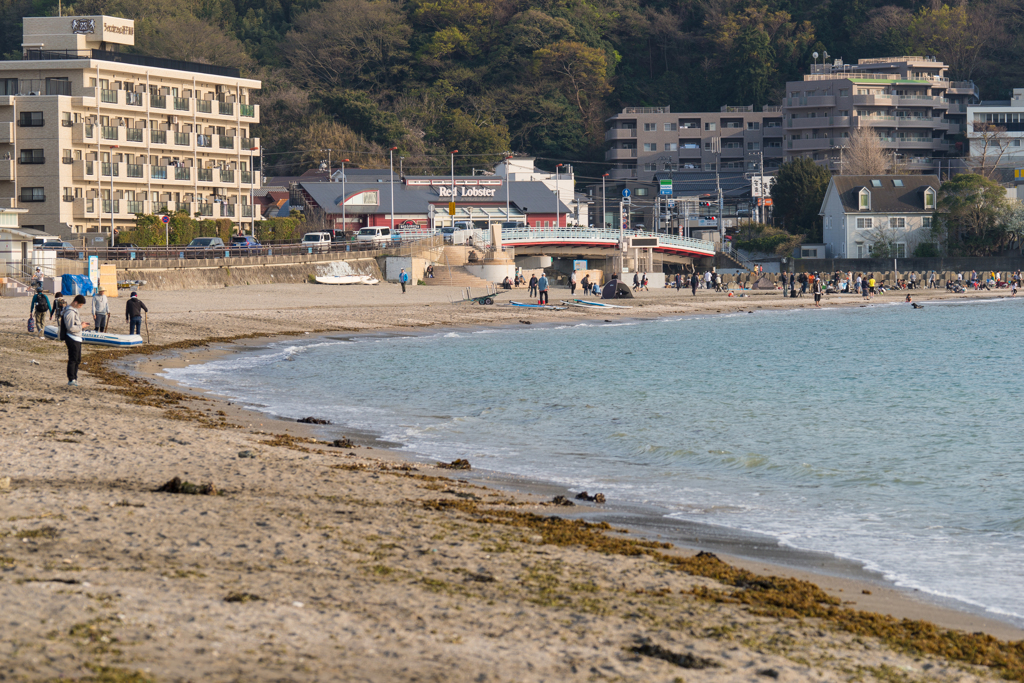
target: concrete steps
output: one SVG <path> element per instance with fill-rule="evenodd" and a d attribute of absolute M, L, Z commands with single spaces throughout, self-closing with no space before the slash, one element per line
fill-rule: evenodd
<path fill-rule="evenodd" d="M 4 297 L 24 297 L 29 296 L 33 293 L 30 288 L 18 281 L 11 278 L 0 278 L 0 288 Z"/>
<path fill-rule="evenodd" d="M 463 266 L 453 266 L 450 268 L 444 265 L 434 264 L 434 278 L 425 278 L 423 281 L 425 286 L 453 286 L 475 288 L 486 288 L 492 284 L 485 280 L 471 274 Z"/>

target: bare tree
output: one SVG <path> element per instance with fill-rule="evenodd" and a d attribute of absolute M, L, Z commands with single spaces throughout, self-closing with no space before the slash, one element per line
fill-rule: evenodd
<path fill-rule="evenodd" d="M 906 229 L 893 223 L 904 219 L 894 218 L 887 222 L 883 219 L 875 226 L 869 234 L 871 240 L 870 251 L 873 258 L 892 258 L 897 256 L 897 243 L 906 241 Z"/>
<path fill-rule="evenodd" d="M 851 133 L 843 154 L 843 162 L 840 170 L 842 175 L 883 175 L 891 162 L 888 155 L 882 145 L 880 137 L 870 128 L 860 126 Z"/>
<path fill-rule="evenodd" d="M 1005 128 L 993 124 L 976 121 L 974 125 L 974 133 L 969 136 L 970 154 L 966 161 L 967 166 L 975 173 L 991 179 L 999 167 L 1002 160 L 1009 150 L 1013 140 L 1007 133 Z"/>

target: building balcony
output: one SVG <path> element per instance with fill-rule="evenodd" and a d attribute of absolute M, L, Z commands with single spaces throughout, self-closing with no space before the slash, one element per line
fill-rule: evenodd
<path fill-rule="evenodd" d="M 79 197 L 74 199 L 72 203 L 72 214 L 74 218 L 94 218 L 99 215 L 97 211 L 99 200 Z"/>
<path fill-rule="evenodd" d="M 196 135 L 196 146 L 199 148 L 212 148 L 212 144 L 213 136 L 209 135 L 201 134 Z"/>
<path fill-rule="evenodd" d="M 119 96 L 121 91 L 117 90 L 99 89 L 99 94 L 101 103 L 106 104 L 118 105 L 121 101 Z"/>
<path fill-rule="evenodd" d="M 637 129 L 635 128 L 611 128 L 605 132 L 605 142 L 609 141 L 629 139 L 633 139 L 637 138 Z"/>
<path fill-rule="evenodd" d="M 606 161 L 636 159 L 638 153 L 636 148 L 627 149 L 617 148 L 612 148 L 614 149 L 607 150 L 605 156 Z"/>
<path fill-rule="evenodd" d="M 198 182 L 213 182 L 213 169 L 208 169 L 199 168 L 197 171 L 197 178 Z"/>
<path fill-rule="evenodd" d="M 126 128 L 125 133 L 125 141 L 130 142 L 143 143 L 145 140 L 144 133 L 144 129 L 138 128 Z"/>
<path fill-rule="evenodd" d="M 150 143 L 163 145 L 167 144 L 167 131 L 163 131 L 150 129 Z"/>
<path fill-rule="evenodd" d="M 167 109 L 167 97 L 162 95 L 156 95 L 150 94 L 150 109 Z"/>
<path fill-rule="evenodd" d="M 812 139 L 807 139 L 791 140 L 787 142 L 787 149 L 795 151 L 822 150 L 828 150 L 834 145 L 833 138 L 816 138 Z"/>
<path fill-rule="evenodd" d="M 150 165 L 150 180 L 168 180 L 168 166 L 156 165 Z"/>
<path fill-rule="evenodd" d="M 212 113 L 212 100 L 201 99 L 196 101 L 196 109 L 197 113 L 204 113 L 208 114 Z"/>
<path fill-rule="evenodd" d="M 940 150 L 945 151 L 949 147 L 942 140 L 929 137 L 883 137 L 881 139 L 883 148 L 894 150 Z"/>
<path fill-rule="evenodd" d="M 14 177 L 14 163 L 13 159 L 0 159 L 0 181 L 12 181 Z"/>
<path fill-rule="evenodd" d="M 696 145 L 692 146 L 686 146 L 680 145 L 678 149 L 679 158 L 695 159 L 693 158 L 700 159 L 702 151 L 700 146 Z"/>
<path fill-rule="evenodd" d="M 241 137 L 240 140 L 240 151 L 258 151 L 259 147 L 259 138 Z"/>
<path fill-rule="evenodd" d="M 241 216 L 249 218 L 253 217 L 253 206 L 250 204 L 243 204 L 241 210 Z"/>
<path fill-rule="evenodd" d="M 97 176 L 96 174 L 97 170 L 98 162 L 85 160 L 76 160 L 72 162 L 72 176 L 73 180 L 77 181 L 96 180 Z"/>
<path fill-rule="evenodd" d="M 85 123 L 74 123 L 72 126 L 72 143 L 93 143 L 95 140 L 96 130 L 94 125 Z"/>
<path fill-rule="evenodd" d="M 623 180 L 637 178 L 638 176 L 638 170 L 634 167 L 632 168 L 614 168 L 609 171 L 609 180 Z"/>
<path fill-rule="evenodd" d="M 219 177 L 220 183 L 226 183 L 234 184 L 235 178 L 234 170 L 220 170 Z"/>
<path fill-rule="evenodd" d="M 219 149 L 226 150 L 235 150 L 235 138 L 230 136 L 218 135 L 218 145 Z"/>
<path fill-rule="evenodd" d="M 888 95 L 853 95 L 853 106 L 882 106 L 889 107 L 893 106 L 893 97 Z"/>
<path fill-rule="evenodd" d="M 218 102 L 218 113 L 222 116 L 234 116 L 234 104 L 229 102 Z"/>
<path fill-rule="evenodd" d="M 938 127 L 946 128 L 945 124 L 942 124 L 942 119 L 930 117 L 895 117 L 895 128 L 921 128 L 932 129 Z"/>
<path fill-rule="evenodd" d="M 969 81 L 950 81 L 949 86 L 947 90 L 947 94 L 965 95 L 969 95 L 980 99 L 980 91 L 973 81 L 967 80 Z"/>
<path fill-rule="evenodd" d="M 187 113 L 191 111 L 191 98 L 172 97 L 172 102 L 173 108 L 175 111 Z"/>
<path fill-rule="evenodd" d="M 235 217 L 236 212 L 234 204 L 219 203 L 220 213 L 221 217 L 226 217 L 231 218 Z"/>
<path fill-rule="evenodd" d="M 143 93 L 131 92 L 125 92 L 125 102 L 127 106 L 140 107 L 144 106 L 144 102 L 145 102 Z"/>
<path fill-rule="evenodd" d="M 949 104 L 945 98 L 940 96 L 914 95 L 901 95 L 892 97 L 894 106 L 913 107 L 930 107 L 934 108 L 947 109 Z"/>
<path fill-rule="evenodd" d="M 250 185 L 253 184 L 253 175 L 252 171 L 242 170 L 240 173 L 240 181 L 242 184 L 246 184 Z"/>
<path fill-rule="evenodd" d="M 815 107 L 835 107 L 835 96 L 829 95 L 827 96 L 791 97 L 786 99 L 786 108 Z"/>
<path fill-rule="evenodd" d="M 802 130 L 820 128 L 829 128 L 838 126 L 845 127 L 849 127 L 849 117 L 840 117 L 821 116 L 817 117 L 806 117 L 787 119 L 786 124 L 787 129 L 792 130 Z"/>
<path fill-rule="evenodd" d="M 13 140 L 13 122 L 0 122 L 0 144 L 11 144 Z"/>

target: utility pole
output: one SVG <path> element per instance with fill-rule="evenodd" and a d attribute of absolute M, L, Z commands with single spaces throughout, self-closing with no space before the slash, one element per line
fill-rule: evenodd
<path fill-rule="evenodd" d="M 602 220 L 601 229 L 603 230 L 608 228 L 607 221 L 607 206 L 606 183 L 606 179 L 610 173 L 604 173 L 602 177 Z"/>
<path fill-rule="evenodd" d="M 343 190 L 342 195 L 342 210 L 343 216 L 342 227 L 343 233 L 347 232 L 347 227 L 346 204 L 347 200 L 346 191 L 346 186 L 345 163 L 350 161 L 347 159 L 343 159 L 341 163 L 342 179 Z"/>

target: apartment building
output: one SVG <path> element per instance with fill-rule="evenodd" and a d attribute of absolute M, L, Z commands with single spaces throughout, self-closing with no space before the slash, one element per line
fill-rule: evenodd
<path fill-rule="evenodd" d="M 613 180 L 628 180 L 651 181 L 656 174 L 672 173 L 673 177 L 684 181 L 687 175 L 719 171 L 760 173 L 762 154 L 765 173 L 773 172 L 782 163 L 784 156 L 784 141 L 782 107 L 766 105 L 761 112 L 755 112 L 752 106 L 723 106 L 719 112 L 703 113 L 672 113 L 669 107 L 629 107 L 606 120 L 605 140 L 609 145 L 604 158 L 613 164 L 608 177 Z"/>
<path fill-rule="evenodd" d="M 251 103 L 251 94 L 262 86 L 259 80 L 245 79 L 234 69 L 119 52 L 120 47 L 134 45 L 134 21 L 106 16 L 24 18 L 22 61 L 0 61 L 0 205 L 24 208 L 23 225 L 71 238 L 134 227 L 135 214 L 182 210 L 203 218 L 226 218 L 249 230 L 253 223 L 252 191 L 261 185 L 253 164 L 259 157 L 259 139 L 252 137 L 251 127 L 259 122 L 259 107 Z"/>
<path fill-rule="evenodd" d="M 1010 168 L 1024 165 L 1024 101 L 1024 88 L 1014 88 L 1011 100 L 997 101 L 983 101 L 968 107 L 967 114 L 966 132 L 970 147 L 971 165 L 976 168 L 983 165 L 990 168 L 994 166 Z"/>
<path fill-rule="evenodd" d="M 868 126 L 880 136 L 884 148 L 895 152 L 908 170 L 929 170 L 941 163 L 935 160 L 959 152 L 949 137 L 966 130 L 968 105 L 978 101 L 978 90 L 972 81 L 949 81 L 946 65 L 932 57 L 903 56 L 899 57 L 862 59 L 855 65 L 846 65 L 840 59 L 830 64 L 817 64 L 799 81 L 788 82 L 782 108 L 785 124 L 785 160 L 805 156 L 838 170 L 842 162 L 842 150 L 853 129 Z"/>

